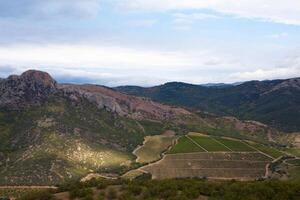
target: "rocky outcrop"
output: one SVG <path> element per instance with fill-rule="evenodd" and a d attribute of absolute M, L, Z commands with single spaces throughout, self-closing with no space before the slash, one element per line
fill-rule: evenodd
<path fill-rule="evenodd" d="M 78 102 L 83 98 L 96 105 L 100 109 L 106 109 L 106 110 L 117 114 L 121 116 L 125 116 L 137 119 L 168 120 L 173 119 L 180 115 L 188 115 L 191 113 L 186 110 L 165 105 L 148 100 L 143 98 L 127 95 L 106 87 L 86 84 L 87 85 L 57 84 L 56 82 L 48 73 L 31 70 L 26 72 L 25 72 L 20 76 L 12 75 L 0 82 L 0 108 L 4 108 L 14 110 L 22 109 L 34 105 L 38 105 L 48 98 L 52 95 L 61 95 L 73 102 Z"/>
<path fill-rule="evenodd" d="M 167 120 L 176 118 L 178 116 L 183 115 L 187 115 L 192 114 L 186 110 L 179 108 L 169 106 L 158 103 L 142 98 L 127 95 L 113 90 L 102 86 L 92 85 L 74 85 L 66 84 L 64 85 L 59 85 L 59 89 L 63 92 L 65 96 L 69 97 L 72 101 L 77 101 L 81 98 L 84 98 L 93 103 L 96 104 L 99 109 L 105 109 L 109 111 L 114 112 L 121 116 L 126 116 L 137 119 Z"/>
<path fill-rule="evenodd" d="M 52 93 L 53 94 L 57 92 L 57 84 L 55 80 L 51 78 L 51 77 L 48 73 L 32 70 L 28 71 L 19 76 L 15 75 L 10 75 L 7 79 L 3 79 L 0 83 L 0 107 L 12 110 L 16 110 L 24 108 L 33 105 L 39 104 L 49 97 Z"/>

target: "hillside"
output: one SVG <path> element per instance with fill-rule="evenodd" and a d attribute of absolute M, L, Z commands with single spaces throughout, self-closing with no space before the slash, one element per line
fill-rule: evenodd
<path fill-rule="evenodd" d="M 240 119 L 247 120 L 256 120 L 281 130 L 291 132 L 296 132 L 300 131 L 300 78 L 295 78 L 293 79 L 265 81 L 252 81 L 243 83 L 239 85 L 235 85 L 224 87 L 206 87 L 202 86 L 176 82 L 169 83 L 159 86 L 147 88 L 132 86 L 117 87 L 116 90 L 121 91 L 128 94 L 147 97 L 160 102 L 201 110 L 225 116 L 234 116 Z"/>
<path fill-rule="evenodd" d="M 143 142 L 145 136 L 160 134 L 167 130 L 172 130 L 181 135 L 191 131 L 203 132 L 214 135 L 231 136 L 259 141 L 267 143 L 278 137 L 281 133 L 260 123 L 249 121 L 242 122 L 235 118 L 228 117 L 224 118 L 200 112 L 196 113 L 180 108 L 157 103 L 147 99 L 127 95 L 102 86 L 92 85 L 82 85 L 58 84 L 48 73 L 33 70 L 25 72 L 19 76 L 14 75 L 2 80 L 0 86 L 0 185 L 46 185 L 60 183 L 69 179 L 79 178 L 91 172 L 110 173 L 116 172 L 121 173 L 134 166 L 135 156 L 131 153 L 137 146 Z"/>

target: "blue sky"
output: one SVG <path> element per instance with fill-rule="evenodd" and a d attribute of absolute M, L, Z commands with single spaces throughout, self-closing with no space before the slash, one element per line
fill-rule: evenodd
<path fill-rule="evenodd" d="M 191 0 L 45 0 L 20 0 L 16 1 L 6 0 L 0 0 L 0 77 L 5 77 L 11 74 L 19 74 L 28 69 L 37 69 L 47 71 L 61 82 L 92 83 L 102 84 L 110 86 L 125 85 L 136 85 L 149 86 L 164 83 L 170 81 L 181 81 L 198 84 L 212 82 L 232 82 L 296 77 L 300 76 L 300 2 L 296 0 Z"/>

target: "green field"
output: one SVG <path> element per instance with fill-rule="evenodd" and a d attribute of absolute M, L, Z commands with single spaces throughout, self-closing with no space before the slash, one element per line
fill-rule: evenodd
<path fill-rule="evenodd" d="M 272 157 L 275 158 L 277 158 L 281 156 L 286 155 L 282 152 L 281 152 L 274 148 L 266 146 L 261 144 L 255 143 L 250 143 L 252 144 L 248 144 L 251 146 L 266 154 L 267 154 Z"/>
<path fill-rule="evenodd" d="M 291 149 L 286 149 L 285 151 L 298 157 L 300 157 L 300 149 L 294 148 L 289 148 Z"/>
<path fill-rule="evenodd" d="M 218 137 L 215 137 L 215 139 L 223 144 L 229 148 L 233 151 L 240 152 L 249 152 L 256 151 L 256 150 L 250 147 L 244 143 L 240 141 L 236 140 L 232 140 Z"/>
<path fill-rule="evenodd" d="M 223 145 L 214 140 L 213 138 L 204 136 L 189 136 L 189 137 L 202 147 L 208 151 L 210 152 L 214 152 L 221 151 L 230 152 L 230 149 L 227 148 Z"/>
<path fill-rule="evenodd" d="M 184 137 L 179 138 L 177 144 L 171 148 L 171 150 L 167 153 L 171 154 L 182 153 L 201 152 L 204 152 L 204 150 L 199 147 L 195 144 L 188 138 L 186 136 L 182 136 Z"/>

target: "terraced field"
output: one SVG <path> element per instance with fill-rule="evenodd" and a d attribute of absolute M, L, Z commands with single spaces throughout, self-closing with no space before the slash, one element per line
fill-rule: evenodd
<path fill-rule="evenodd" d="M 272 160 L 285 154 L 273 148 L 264 145 L 253 143 L 249 143 L 239 140 L 228 138 L 215 137 L 206 135 L 202 135 L 193 133 L 182 137 L 178 140 L 177 144 L 173 146 L 166 156 L 161 160 L 155 163 L 142 167 L 141 170 L 151 173 L 154 179 L 176 178 L 197 177 L 205 177 L 211 179 L 227 179 L 250 180 L 265 177 L 267 166 Z"/>
<path fill-rule="evenodd" d="M 229 179 L 250 180 L 262 177 L 265 175 L 265 170 L 266 166 L 271 160 L 271 159 L 262 154 L 255 152 L 233 153 L 217 152 L 213 153 L 203 152 L 201 153 L 175 154 L 165 156 L 164 159 L 159 162 L 143 167 L 142 166 L 142 170 L 146 171 L 152 174 L 153 179 L 177 178 L 196 177 L 206 177 L 212 179 Z"/>

